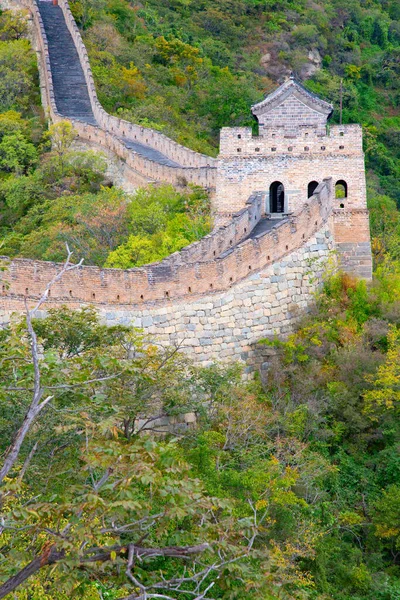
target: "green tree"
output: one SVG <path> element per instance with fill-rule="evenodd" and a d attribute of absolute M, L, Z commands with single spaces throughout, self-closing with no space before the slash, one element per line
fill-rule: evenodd
<path fill-rule="evenodd" d="M 0 165 L 4 170 L 13 172 L 19 175 L 23 174 L 27 169 L 35 165 L 38 161 L 38 154 L 34 145 L 25 138 L 21 132 L 15 132 L 4 136 L 3 137 L 0 142 Z"/>

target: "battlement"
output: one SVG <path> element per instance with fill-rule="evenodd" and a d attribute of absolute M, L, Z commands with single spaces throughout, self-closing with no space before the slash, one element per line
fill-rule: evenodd
<path fill-rule="evenodd" d="M 96 306 L 104 322 L 111 325 L 119 323 L 143 328 L 148 334 L 154 334 L 160 343 L 177 344 L 198 362 L 205 364 L 215 361 L 241 361 L 247 364 L 254 362 L 254 345 L 260 337 L 288 333 L 302 312 L 306 311 L 320 280 L 320 275 L 333 244 L 331 230 L 332 198 L 331 181 L 321 183 L 309 202 L 297 213 L 286 219 L 275 222 L 268 231 L 258 233 L 251 223 L 261 223 L 260 214 L 263 196 L 255 193 L 246 209 L 232 219 L 232 223 L 214 232 L 204 240 L 158 263 L 128 270 L 108 269 L 86 266 L 68 272 L 52 288 L 46 307 L 68 306 L 74 308 L 89 304 Z M 16 259 L 9 262 L 3 275 L 0 309 L 0 321 L 7 322 L 13 312 L 22 313 L 26 303 L 33 305 L 51 279 L 59 272 L 61 265 L 42 261 Z M 196 260 L 203 248 L 207 252 L 203 260 Z M 209 256 L 213 247 L 220 253 L 216 258 Z M 252 228 L 251 236 L 246 238 L 245 227 Z M 238 243 L 233 245 L 235 232 Z"/>
<path fill-rule="evenodd" d="M 256 196 L 250 203 L 249 208 L 234 218 L 232 224 L 222 228 L 201 241 L 188 247 L 185 252 L 173 255 L 160 262 L 129 270 L 109 269 L 87 266 L 68 272 L 52 291 L 51 304 L 83 303 L 139 306 L 148 303 L 167 302 L 229 289 L 234 284 L 246 278 L 249 274 L 277 261 L 303 244 L 327 221 L 332 210 L 330 182 L 323 183 L 308 204 L 289 219 L 276 222 L 271 231 L 254 238 L 242 239 L 247 235 L 246 226 L 250 234 L 252 227 L 250 220 L 257 224 L 260 217 L 260 203 Z M 45 285 L 60 270 L 60 265 L 48 262 L 16 259 L 10 263 L 4 278 L 3 297 L 20 302 L 25 298 L 33 300 L 39 297 Z M 206 248 L 205 256 L 198 261 L 198 254 Z M 220 256 L 210 257 L 213 247 Z M 234 233 L 238 242 L 234 245 Z"/>
<path fill-rule="evenodd" d="M 220 160 L 229 157 L 245 158 L 261 156 L 272 158 L 277 155 L 287 155 L 299 157 L 318 154 L 324 156 L 331 154 L 342 156 L 351 155 L 362 155 L 363 151 L 362 142 L 362 127 L 356 123 L 349 125 L 335 125 L 328 127 L 323 134 L 304 125 L 296 134 L 289 134 L 286 130 L 278 131 L 271 130 L 257 136 L 253 135 L 250 127 L 225 128 L 221 129 L 220 140 Z"/>

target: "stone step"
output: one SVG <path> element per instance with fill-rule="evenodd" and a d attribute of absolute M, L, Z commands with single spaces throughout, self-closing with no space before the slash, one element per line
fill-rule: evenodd
<path fill-rule="evenodd" d="M 74 42 L 66 24 L 61 7 L 54 5 L 48 0 L 39 0 L 38 5 L 47 37 L 56 106 L 61 115 L 91 124 L 97 124 L 92 109 L 90 99 L 84 74 Z M 127 138 L 121 137 L 120 139 L 127 148 L 142 156 L 160 164 L 172 167 L 179 167 L 180 165 L 159 151 L 149 146 Z"/>

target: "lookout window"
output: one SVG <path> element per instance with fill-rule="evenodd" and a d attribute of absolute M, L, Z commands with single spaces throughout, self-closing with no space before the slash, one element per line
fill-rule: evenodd
<path fill-rule="evenodd" d="M 278 181 L 276 181 L 271 184 L 270 189 L 270 213 L 284 213 L 284 187 L 282 183 Z"/>
<path fill-rule="evenodd" d="M 307 197 L 310 198 L 314 193 L 319 184 L 318 183 L 317 181 L 312 181 L 308 184 L 308 188 Z"/>
<path fill-rule="evenodd" d="M 338 199 L 347 198 L 348 190 L 347 184 L 344 180 L 340 180 L 336 182 L 335 187 L 335 198 Z"/>

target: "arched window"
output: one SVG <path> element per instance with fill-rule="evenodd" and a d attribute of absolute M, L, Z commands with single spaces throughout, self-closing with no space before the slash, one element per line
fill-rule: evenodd
<path fill-rule="evenodd" d="M 308 198 L 310 198 L 314 193 L 319 184 L 317 181 L 311 181 L 308 185 Z"/>
<path fill-rule="evenodd" d="M 271 184 L 270 189 L 270 213 L 284 213 L 284 187 L 282 183 L 278 181 L 276 181 Z"/>
<path fill-rule="evenodd" d="M 335 198 L 338 199 L 347 198 L 348 188 L 347 183 L 343 180 L 338 180 L 335 185 Z"/>

